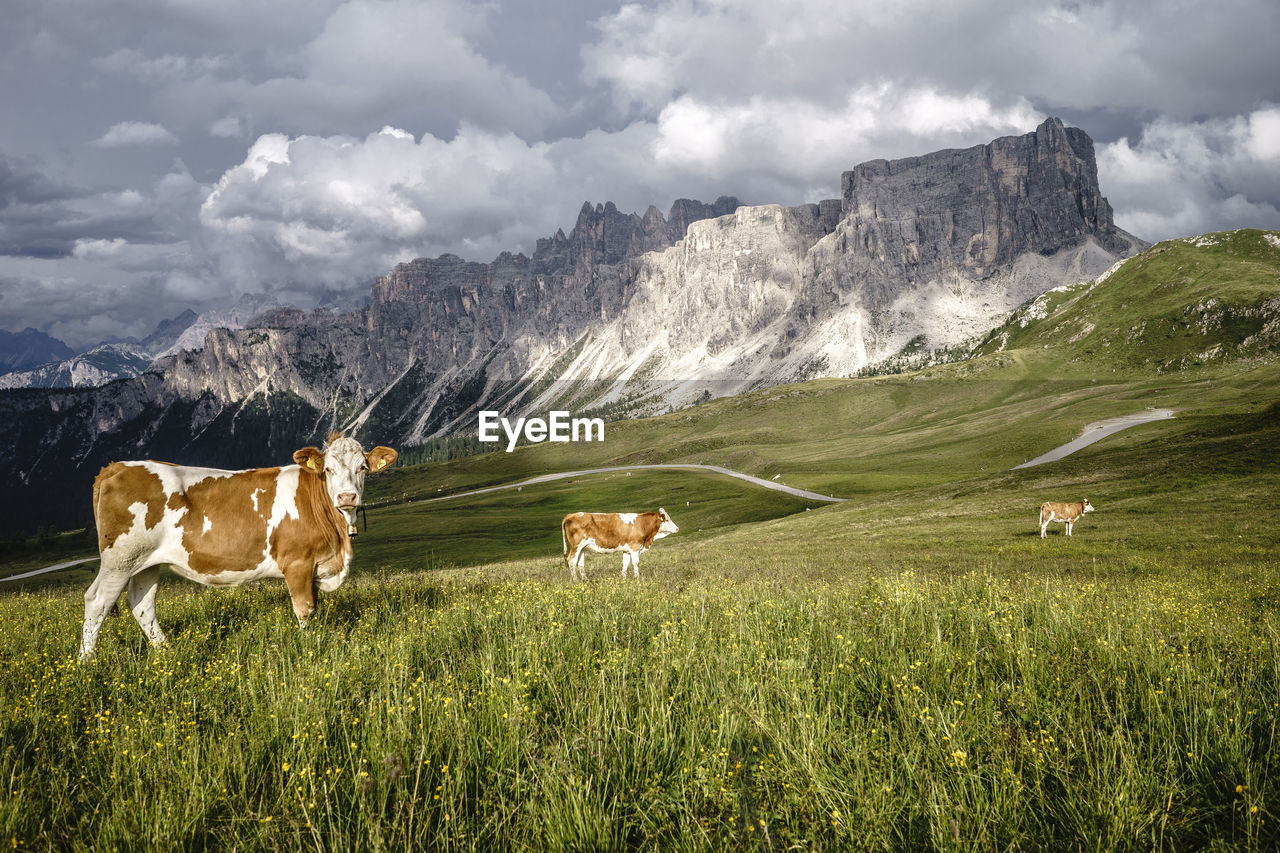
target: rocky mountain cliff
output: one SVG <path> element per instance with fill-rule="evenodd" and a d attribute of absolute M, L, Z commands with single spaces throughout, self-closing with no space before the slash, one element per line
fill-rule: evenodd
<path fill-rule="evenodd" d="M 92 390 L 0 393 L 0 410 L 21 426 L 13 443 L 0 450 L 0 469 L 31 493 L 57 482 L 56 498 L 88 515 L 88 483 L 105 460 L 138 455 L 238 467 L 286 462 L 293 449 L 342 427 L 365 440 L 405 446 L 439 434 L 474 431 L 478 407 L 514 413 L 567 408 L 578 414 L 640 414 L 771 383 L 823 375 L 846 375 L 910 355 L 960 343 L 991 328 L 1020 303 L 1066 281 L 1090 279 L 1142 245 L 1116 228 L 1098 185 L 1092 144 L 1087 135 L 1052 118 L 1031 133 L 968 149 L 860 165 L 842 177 L 842 198 L 798 206 L 742 206 L 729 197 L 709 205 L 681 199 L 667 213 L 623 214 L 611 204 L 583 207 L 572 231 L 539 241 L 532 256 L 506 253 L 485 264 L 448 255 L 401 264 L 374 283 L 369 306 L 353 311 L 270 310 L 244 330 L 210 329 L 200 350 L 174 352 L 139 377 Z"/>

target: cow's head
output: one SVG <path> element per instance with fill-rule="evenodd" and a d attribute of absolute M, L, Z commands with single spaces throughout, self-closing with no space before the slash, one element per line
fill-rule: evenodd
<path fill-rule="evenodd" d="M 1087 499 L 1082 499 L 1082 514 L 1089 512 L 1094 510 L 1094 508 Z"/>
<path fill-rule="evenodd" d="M 678 532 L 678 528 L 665 509 L 660 508 L 657 512 L 660 519 L 660 525 L 657 532 L 654 537 L 656 539 Z"/>
<path fill-rule="evenodd" d="M 379 446 L 366 453 L 356 440 L 338 433 L 331 436 L 322 451 L 312 446 L 297 450 L 293 457 L 298 464 L 318 474 L 323 478 L 327 492 L 335 507 L 344 513 L 350 523 L 354 523 L 355 513 L 361 502 L 366 474 L 370 471 L 381 471 L 388 467 L 398 456 L 397 451 L 389 447 Z"/>

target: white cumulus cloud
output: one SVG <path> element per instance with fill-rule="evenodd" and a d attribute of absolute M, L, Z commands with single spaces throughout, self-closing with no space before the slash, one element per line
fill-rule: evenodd
<path fill-rule="evenodd" d="M 1280 108 L 1268 106 L 1243 115 L 1187 123 L 1161 117 L 1147 125 L 1136 142 L 1126 138 L 1098 147 L 1099 182 L 1115 209 L 1117 224 L 1150 241 L 1241 227 L 1280 228 Z"/>
<path fill-rule="evenodd" d="M 174 144 L 178 141 L 177 137 L 161 124 L 136 121 L 126 121 L 114 124 L 94 143 L 98 146 L 110 148 L 117 147 L 139 145 Z"/>
<path fill-rule="evenodd" d="M 266 135 L 256 141 L 241 164 L 227 171 L 208 195 L 200 212 L 204 232 L 225 277 L 242 282 L 308 282 L 324 286 L 349 286 L 386 271 L 394 262 L 429 253 L 470 248 L 488 257 L 526 241 L 532 227 L 546 228 L 546 199 L 538 196 L 554 186 L 545 152 L 510 134 L 497 134 L 466 126 L 449 142 L 425 134 L 420 142 L 403 130 L 388 128 L 363 138 Z"/>
<path fill-rule="evenodd" d="M 118 255 L 127 245 L 127 241 L 122 238 L 113 238 L 111 239 L 79 239 L 75 241 L 72 251 L 72 255 L 77 258 L 104 258 Z"/>
<path fill-rule="evenodd" d="M 753 97 L 743 102 L 716 103 L 685 95 L 666 106 L 657 117 L 650 168 L 674 184 L 677 178 L 707 194 L 712 182 L 723 192 L 736 192 L 754 201 L 793 204 L 838 195 L 840 173 L 868 159 L 918 154 L 942 147 L 961 147 L 984 143 L 997 136 L 1030 132 L 1044 117 L 1021 99 L 999 107 L 977 92 L 951 96 L 929 87 L 917 88 L 878 83 L 855 88 L 839 103 L 816 102 L 796 97 Z"/>
<path fill-rule="evenodd" d="M 846 91 L 879 79 L 958 94 L 982 90 L 994 104 L 1021 98 L 1056 108 L 1146 110 L 1186 119 L 1199 114 L 1244 110 L 1274 93 L 1280 67 L 1273 40 L 1257 34 L 1280 32 L 1280 5 L 1231 0 L 1216 5 L 1162 0 L 1096 0 L 1086 3 L 1028 3 L 1023 0 L 898 0 L 892 3 L 867 0 L 659 0 L 650 4 L 628 3 L 597 21 L 594 41 L 582 48 L 584 80 L 606 86 L 619 109 L 651 113 L 683 95 L 744 101 L 756 94 L 772 98 L 799 93 L 811 100 L 842 100 Z"/>
<path fill-rule="evenodd" d="M 302 41 L 278 47 L 276 61 L 252 75 L 219 70 L 175 82 L 164 90 L 162 101 L 177 113 L 214 106 L 226 114 L 255 116 L 255 126 L 276 129 L 304 126 L 314 133 L 339 132 L 348 128 L 375 127 L 389 120 L 452 134 L 460 123 L 491 129 L 507 129 L 532 137 L 565 113 L 547 93 L 485 56 L 476 45 L 484 37 L 493 6 L 457 0 L 349 0 L 330 9 L 319 30 Z"/>

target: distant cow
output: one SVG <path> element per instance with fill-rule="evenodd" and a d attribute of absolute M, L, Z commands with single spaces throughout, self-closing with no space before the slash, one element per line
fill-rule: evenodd
<path fill-rule="evenodd" d="M 655 512 L 635 513 L 571 513 L 562 519 L 562 537 L 564 558 L 572 579 L 586 580 L 585 567 L 585 551 L 589 549 L 598 553 L 623 552 L 622 578 L 626 579 L 628 564 L 633 568 L 633 576 L 639 579 L 638 562 L 640 554 L 652 547 L 655 540 L 677 532 L 678 528 L 664 509 L 660 508 Z"/>
<path fill-rule="evenodd" d="M 398 457 L 394 449 L 378 446 L 366 454 L 356 440 L 335 433 L 322 450 L 309 446 L 294 453 L 295 465 L 238 471 L 177 466 L 155 461 L 114 462 L 101 470 L 93 486 L 93 509 L 98 532 L 101 565 L 96 579 L 86 593 L 80 660 L 92 656 L 103 619 L 127 585 L 129 608 L 153 645 L 163 644 L 166 640 L 156 620 L 155 602 L 160 566 L 167 563 L 175 573 L 207 586 L 234 586 L 262 578 L 284 578 L 298 623 L 304 628 L 315 607 L 316 591 L 334 591 L 346 578 L 352 554 L 353 521 L 362 496 L 366 472 L 383 470 Z"/>
<path fill-rule="evenodd" d="M 1045 539 L 1047 526 L 1052 522 L 1061 522 L 1065 524 L 1065 532 L 1067 536 L 1071 536 L 1073 526 L 1083 514 L 1095 510 L 1086 498 L 1079 502 L 1046 502 L 1041 505 L 1040 512 L 1040 537 Z"/>

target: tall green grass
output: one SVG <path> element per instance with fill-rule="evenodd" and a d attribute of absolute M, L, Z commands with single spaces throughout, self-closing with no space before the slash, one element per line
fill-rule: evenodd
<path fill-rule="evenodd" d="M 0 828 L 18 849 L 653 849 L 1184 849 L 1273 849 L 1277 842 L 1277 703 L 1280 699 L 1280 587 L 1261 579 L 1196 587 L 1157 576 L 1090 578 L 996 572 L 871 574 L 852 556 L 821 567 L 780 555 L 767 580 L 753 580 L 726 560 L 727 579 L 690 582 L 677 573 L 637 584 L 608 579 L 577 585 L 538 576 L 544 568 L 516 563 L 498 569 L 534 575 L 526 581 L 499 580 L 481 570 L 360 579 L 329 597 L 306 633 L 292 626 L 281 587 L 215 591 L 184 587 L 163 590 L 162 613 L 172 647 L 149 652 L 131 619 L 110 622 L 91 665 L 72 663 L 80 609 L 69 595 L 25 594 L 1 600 L 0 738 Z"/>

